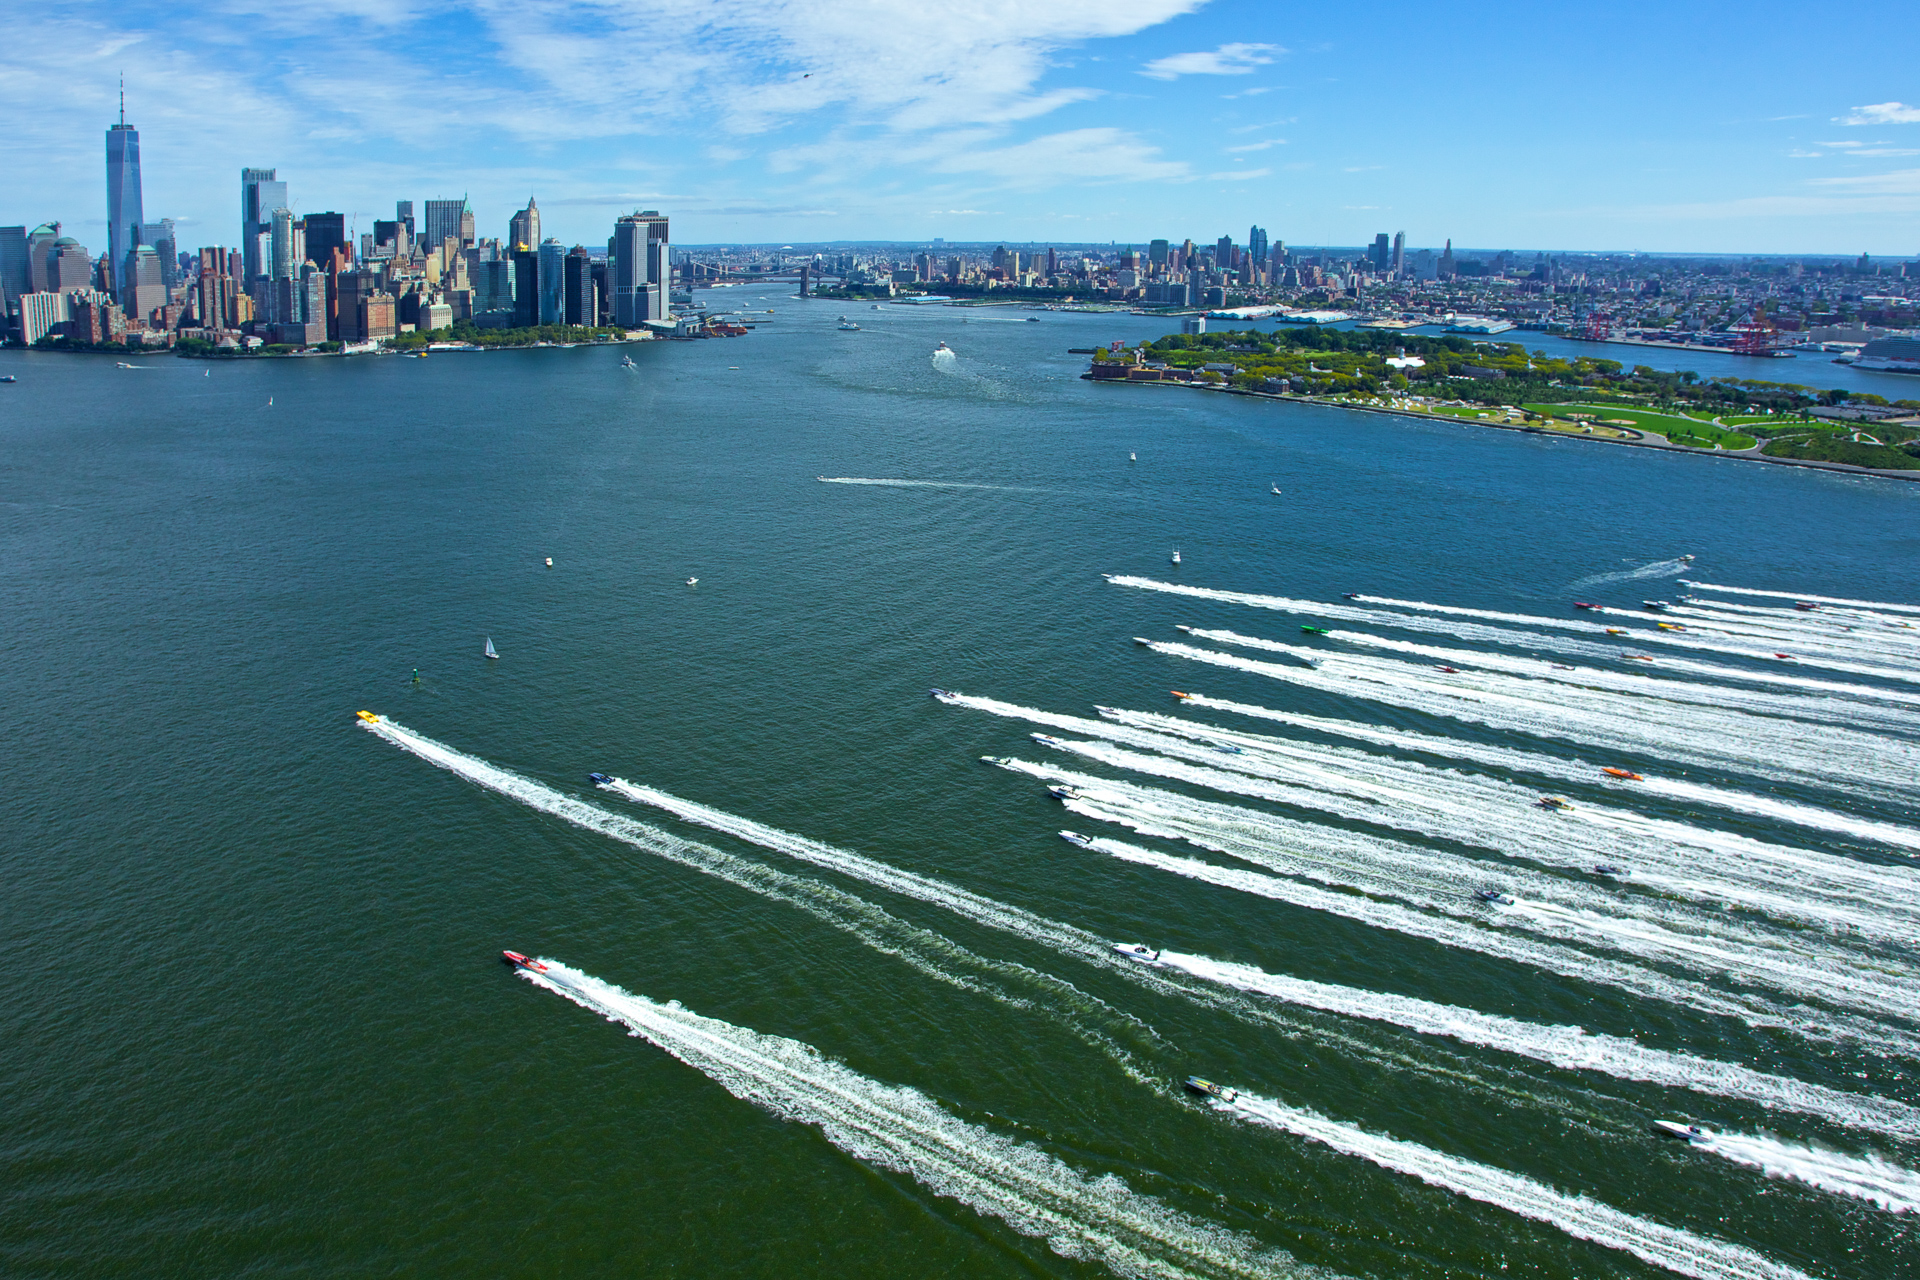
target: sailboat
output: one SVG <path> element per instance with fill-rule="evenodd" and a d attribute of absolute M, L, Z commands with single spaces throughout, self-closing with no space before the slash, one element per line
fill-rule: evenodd
<path fill-rule="evenodd" d="M 486 640 L 483 652 L 485 658 L 492 660 L 496 660 L 500 657 L 489 636 Z"/>

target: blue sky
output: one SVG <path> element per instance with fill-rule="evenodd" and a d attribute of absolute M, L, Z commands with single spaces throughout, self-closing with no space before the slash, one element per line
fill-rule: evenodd
<path fill-rule="evenodd" d="M 147 215 L 179 218 L 186 245 L 235 242 L 241 167 L 278 167 L 298 210 L 390 217 L 394 200 L 470 194 L 483 234 L 500 235 L 529 192 L 538 196 L 546 232 L 568 243 L 604 241 L 616 213 L 642 205 L 670 213 L 676 242 L 880 239 L 1087 241 L 1243 237 L 1255 221 L 1284 242 L 1353 244 L 1402 229 L 1413 246 L 1727 252 L 1920 254 L 1920 17 L 1911 1 L 1821 7 L 1768 3 L 1345 5 L 1239 0 L 756 0 L 755 4 L 678 0 L 336 0 L 319 7 L 255 0 L 160 6 L 121 2 L 15 8 L 1 77 L 0 224 L 59 219 L 90 248 L 104 239 L 103 129 L 115 118 L 116 73 L 127 73 L 128 119 L 142 130 Z"/>

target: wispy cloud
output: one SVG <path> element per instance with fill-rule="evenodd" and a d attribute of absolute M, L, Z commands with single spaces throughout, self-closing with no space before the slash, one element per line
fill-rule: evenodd
<path fill-rule="evenodd" d="M 1224 149 L 1225 154 L 1251 153 L 1266 150 L 1276 146 L 1286 145 L 1286 139 L 1275 138 L 1259 142 L 1229 147 Z"/>
<path fill-rule="evenodd" d="M 1866 125 L 1920 123 L 1920 106 L 1912 106 L 1898 102 L 1889 102 L 1852 108 L 1848 116 L 1836 118 L 1834 122 L 1846 125 Z"/>
<path fill-rule="evenodd" d="M 1242 181 L 1269 176 L 1274 170 L 1264 167 L 1247 170 L 1236 170 L 1211 173 L 1207 175 L 1208 180 L 1225 181 Z"/>
<path fill-rule="evenodd" d="M 1212 51 L 1198 51 L 1167 56 L 1148 63 L 1139 74 L 1155 79 L 1172 80 L 1184 75 L 1228 75 L 1249 74 L 1257 68 L 1271 63 L 1286 51 L 1278 45 L 1259 43 L 1227 43 Z"/>

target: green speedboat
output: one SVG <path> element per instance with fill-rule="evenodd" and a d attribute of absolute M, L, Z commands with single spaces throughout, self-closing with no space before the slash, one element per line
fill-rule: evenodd
<path fill-rule="evenodd" d="M 1237 1099 L 1238 1091 L 1197 1076 L 1188 1076 L 1184 1082 L 1184 1087 L 1192 1092 L 1214 1098 L 1226 1103 L 1232 1103 Z"/>
<path fill-rule="evenodd" d="M 1327 635 L 1329 633 L 1327 628 L 1303 625 L 1300 630 L 1304 633 L 1316 635 Z"/>

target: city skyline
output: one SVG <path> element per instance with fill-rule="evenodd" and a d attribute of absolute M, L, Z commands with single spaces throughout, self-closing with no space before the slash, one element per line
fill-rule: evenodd
<path fill-rule="evenodd" d="M 540 197 L 546 233 L 565 243 L 597 243 L 614 217 L 638 207 L 672 207 L 683 243 L 987 240 L 1092 243 L 1196 232 L 1196 209 L 1237 232 L 1256 222 L 1287 243 L 1365 244 L 1382 225 L 1406 228 L 1410 245 L 1466 244 L 1534 250 L 1912 255 L 1920 242 L 1920 112 L 1910 80 L 1857 52 L 1904 17 L 1893 5 L 1868 4 L 1822 21 L 1822 39 L 1808 40 L 1796 11 L 1766 5 L 1737 24 L 1636 4 L 1565 18 L 1496 5 L 1435 24 L 1412 7 L 1381 10 L 1369 36 L 1334 14 L 1277 13 L 1237 0 L 944 7 L 937 13 L 871 0 L 861 5 L 762 7 L 735 15 L 670 4 L 647 9 L 527 3 L 508 16 L 475 4 L 444 18 L 406 7 L 346 7 L 334 30 L 283 40 L 294 17 L 233 6 L 175 28 L 144 27 L 102 4 L 17 19 L 16 64 L 0 94 L 16 111 L 0 155 L 36 182 L 9 188 L 0 222 L 33 225 L 59 217 L 88 248 L 107 244 L 95 122 L 116 118 L 117 70 L 126 68 L 129 121 L 143 128 L 145 205 L 178 219 L 183 243 L 232 244 L 232 173 L 251 166 L 276 170 L 296 213 L 337 209 L 366 231 L 400 199 L 469 198 L 484 234 L 501 236 L 530 191 Z"/>

